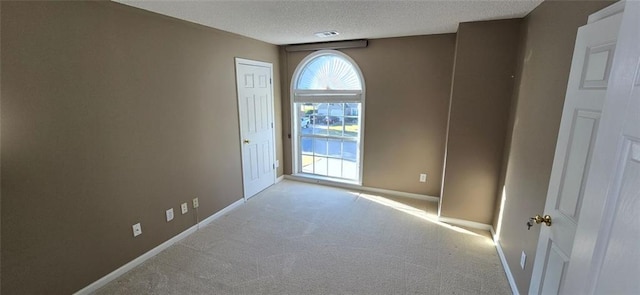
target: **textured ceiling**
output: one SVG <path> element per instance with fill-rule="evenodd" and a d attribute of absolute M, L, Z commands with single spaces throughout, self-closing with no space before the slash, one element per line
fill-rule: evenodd
<path fill-rule="evenodd" d="M 198 1 L 168 0 L 158 1 L 112 0 L 128 5 L 249 37 L 277 45 L 356 39 L 367 39 L 457 32 L 458 23 L 464 22 L 523 17 L 541 3 L 541 0 L 498 0 L 382 1 L 359 0 L 339 1 L 312 1 L 306 0 L 272 1 Z M 331 30 L 339 31 L 339 35 L 327 38 L 315 37 L 314 33 Z"/>

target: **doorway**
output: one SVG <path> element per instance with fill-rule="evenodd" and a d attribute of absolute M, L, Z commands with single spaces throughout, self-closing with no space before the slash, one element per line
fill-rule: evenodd
<path fill-rule="evenodd" d="M 586 213 L 584 209 L 589 207 L 590 202 L 602 202 L 606 196 L 600 195 L 586 203 L 585 192 L 588 183 L 590 168 L 593 163 L 594 148 L 600 134 L 599 128 L 617 42 L 618 33 L 622 19 L 622 8 L 618 2 L 619 9 L 599 17 L 590 17 L 588 24 L 579 28 L 575 45 L 571 69 L 550 180 L 543 217 L 536 216 L 544 219 L 538 242 L 529 294 L 546 294 L 573 293 L 574 288 L 567 286 L 567 278 L 573 275 L 569 266 L 576 263 L 573 253 L 577 247 L 583 247 L 577 234 L 578 228 L 594 221 L 596 216 Z M 609 8 L 604 11 L 613 11 Z"/>
<path fill-rule="evenodd" d="M 236 58 L 236 77 L 240 132 L 244 198 L 248 199 L 275 183 L 276 178 L 275 161 L 275 140 L 274 117 L 273 88 L 273 64 L 245 59 Z"/>

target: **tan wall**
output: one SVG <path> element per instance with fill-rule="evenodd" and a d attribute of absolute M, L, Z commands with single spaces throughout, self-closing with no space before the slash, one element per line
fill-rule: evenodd
<path fill-rule="evenodd" d="M 455 41 L 455 34 L 381 39 L 370 40 L 367 48 L 341 50 L 354 60 L 362 70 L 366 85 L 365 129 L 364 140 L 363 185 L 373 187 L 434 196 L 439 196 L 440 191 L 447 115 Z M 289 99 L 288 92 L 291 76 L 301 60 L 312 52 L 293 52 L 284 54 L 283 68 L 287 68 L 283 86 L 283 102 Z M 291 140 L 286 137 L 291 132 L 287 125 L 290 120 L 290 109 L 288 101 L 282 111 L 285 130 L 284 139 L 285 174 L 291 174 Z M 419 183 L 419 173 L 428 173 L 427 183 Z"/>
<path fill-rule="evenodd" d="M 1 233 L 2 213 L 1 215 L 2 210 L 1 206 L 2 202 L 2 190 L 0 189 L 0 293 L 1 295 L 2 285 L 1 286 L 2 278 L 2 267 L 1 269 L 2 261 L 1 256 L 2 250 L 2 238 L 1 240 L 2 235 Z M 1 110 L 2 100 L 1 96 L 2 90 L 1 86 L 2 84 L 2 72 L 0 69 L 0 126 L 1 128 L 1 120 L 2 122 L 1 116 L 2 112 Z M 1 26 L 2 20 L 1 22 L 2 16 L 2 5 L 0 5 L 0 44 L 2 44 L 2 34 Z M 1 151 L 0 154 L 0 187 L 1 189 L 1 179 L 2 181 L 1 173 L 2 169 L 1 168 Z M 0 128 L 0 152 L 2 149 L 2 138 L 1 134 L 2 132 Z M 0 47 L 0 57 L 1 55 L 1 46 Z M 1 64 L 0 67 L 1 69 Z"/>
<path fill-rule="evenodd" d="M 462 219 L 487 224 L 492 222 L 495 201 L 503 156 L 503 150 L 512 93 L 519 37 L 520 19 L 465 23 L 460 24 L 457 38 L 447 144 L 446 165 L 443 191 L 441 201 L 441 216 Z"/>
<path fill-rule="evenodd" d="M 509 143 L 510 149 L 506 169 L 506 177 L 505 181 L 506 199 L 500 237 L 500 243 L 521 294 L 528 292 L 539 231 L 539 226 L 527 231 L 525 224 L 527 218 L 543 212 L 566 88 L 577 28 L 585 24 L 588 15 L 612 3 L 600 1 L 545 1 L 525 18 L 523 31 L 525 36 L 521 54 L 523 59 L 521 68 L 518 74 L 519 81 L 515 99 L 517 104 Z M 528 254 L 525 270 L 520 269 L 520 255 L 523 250 Z"/>
<path fill-rule="evenodd" d="M 1 104 L 2 160 L 2 294 L 71 294 L 195 224 L 196 216 L 194 210 L 185 215 L 179 214 L 179 205 L 196 197 L 200 198 L 199 219 L 204 219 L 242 197 L 239 133 L 235 84 L 234 56 L 274 63 L 276 111 L 280 101 L 278 47 L 265 43 L 150 13 L 111 2 L 2 2 L 2 99 Z M 143 235 L 132 238 L 131 225 L 142 222 Z M 176 210 L 175 219 L 168 224 L 163 212 L 172 207 Z M 281 141 L 278 141 L 278 155 L 281 160 Z"/>

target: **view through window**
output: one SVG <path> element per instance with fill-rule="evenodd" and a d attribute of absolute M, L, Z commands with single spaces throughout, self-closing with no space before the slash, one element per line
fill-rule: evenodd
<path fill-rule="evenodd" d="M 363 84 L 360 73 L 355 64 L 342 53 L 335 51 L 321 51 L 308 56 L 298 67 L 293 91 L 294 115 L 296 121 L 295 136 L 297 166 L 297 172 L 353 181 L 360 182 L 360 176 L 362 134 Z"/>

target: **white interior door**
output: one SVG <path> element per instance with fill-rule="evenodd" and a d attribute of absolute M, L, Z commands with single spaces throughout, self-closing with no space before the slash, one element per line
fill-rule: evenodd
<path fill-rule="evenodd" d="M 585 202 L 582 211 L 590 216 L 589 222 L 581 222 L 578 226 L 565 286 L 561 293 L 570 294 L 640 294 L 640 222 L 638 218 L 640 211 L 640 1 L 627 1 L 620 31 L 609 85 L 600 126 L 600 135 L 596 142 L 593 155 L 593 161 L 585 189 Z"/>
<path fill-rule="evenodd" d="M 619 28 L 622 17 L 622 13 L 617 13 L 589 23 L 578 30 L 565 101 L 546 201 L 544 215 L 550 215 L 552 219 L 551 226 L 542 225 L 537 248 L 529 294 L 558 294 L 565 280 L 577 227 L 584 220 L 590 218 L 581 212 L 585 185 L 592 159 L 593 146 L 599 133 L 598 129 L 609 78 Z"/>
<path fill-rule="evenodd" d="M 236 58 L 236 77 L 238 97 L 242 156 L 244 196 L 246 200 L 275 183 L 275 165 L 274 153 L 275 147 L 274 120 L 272 78 L 272 64 Z"/>

